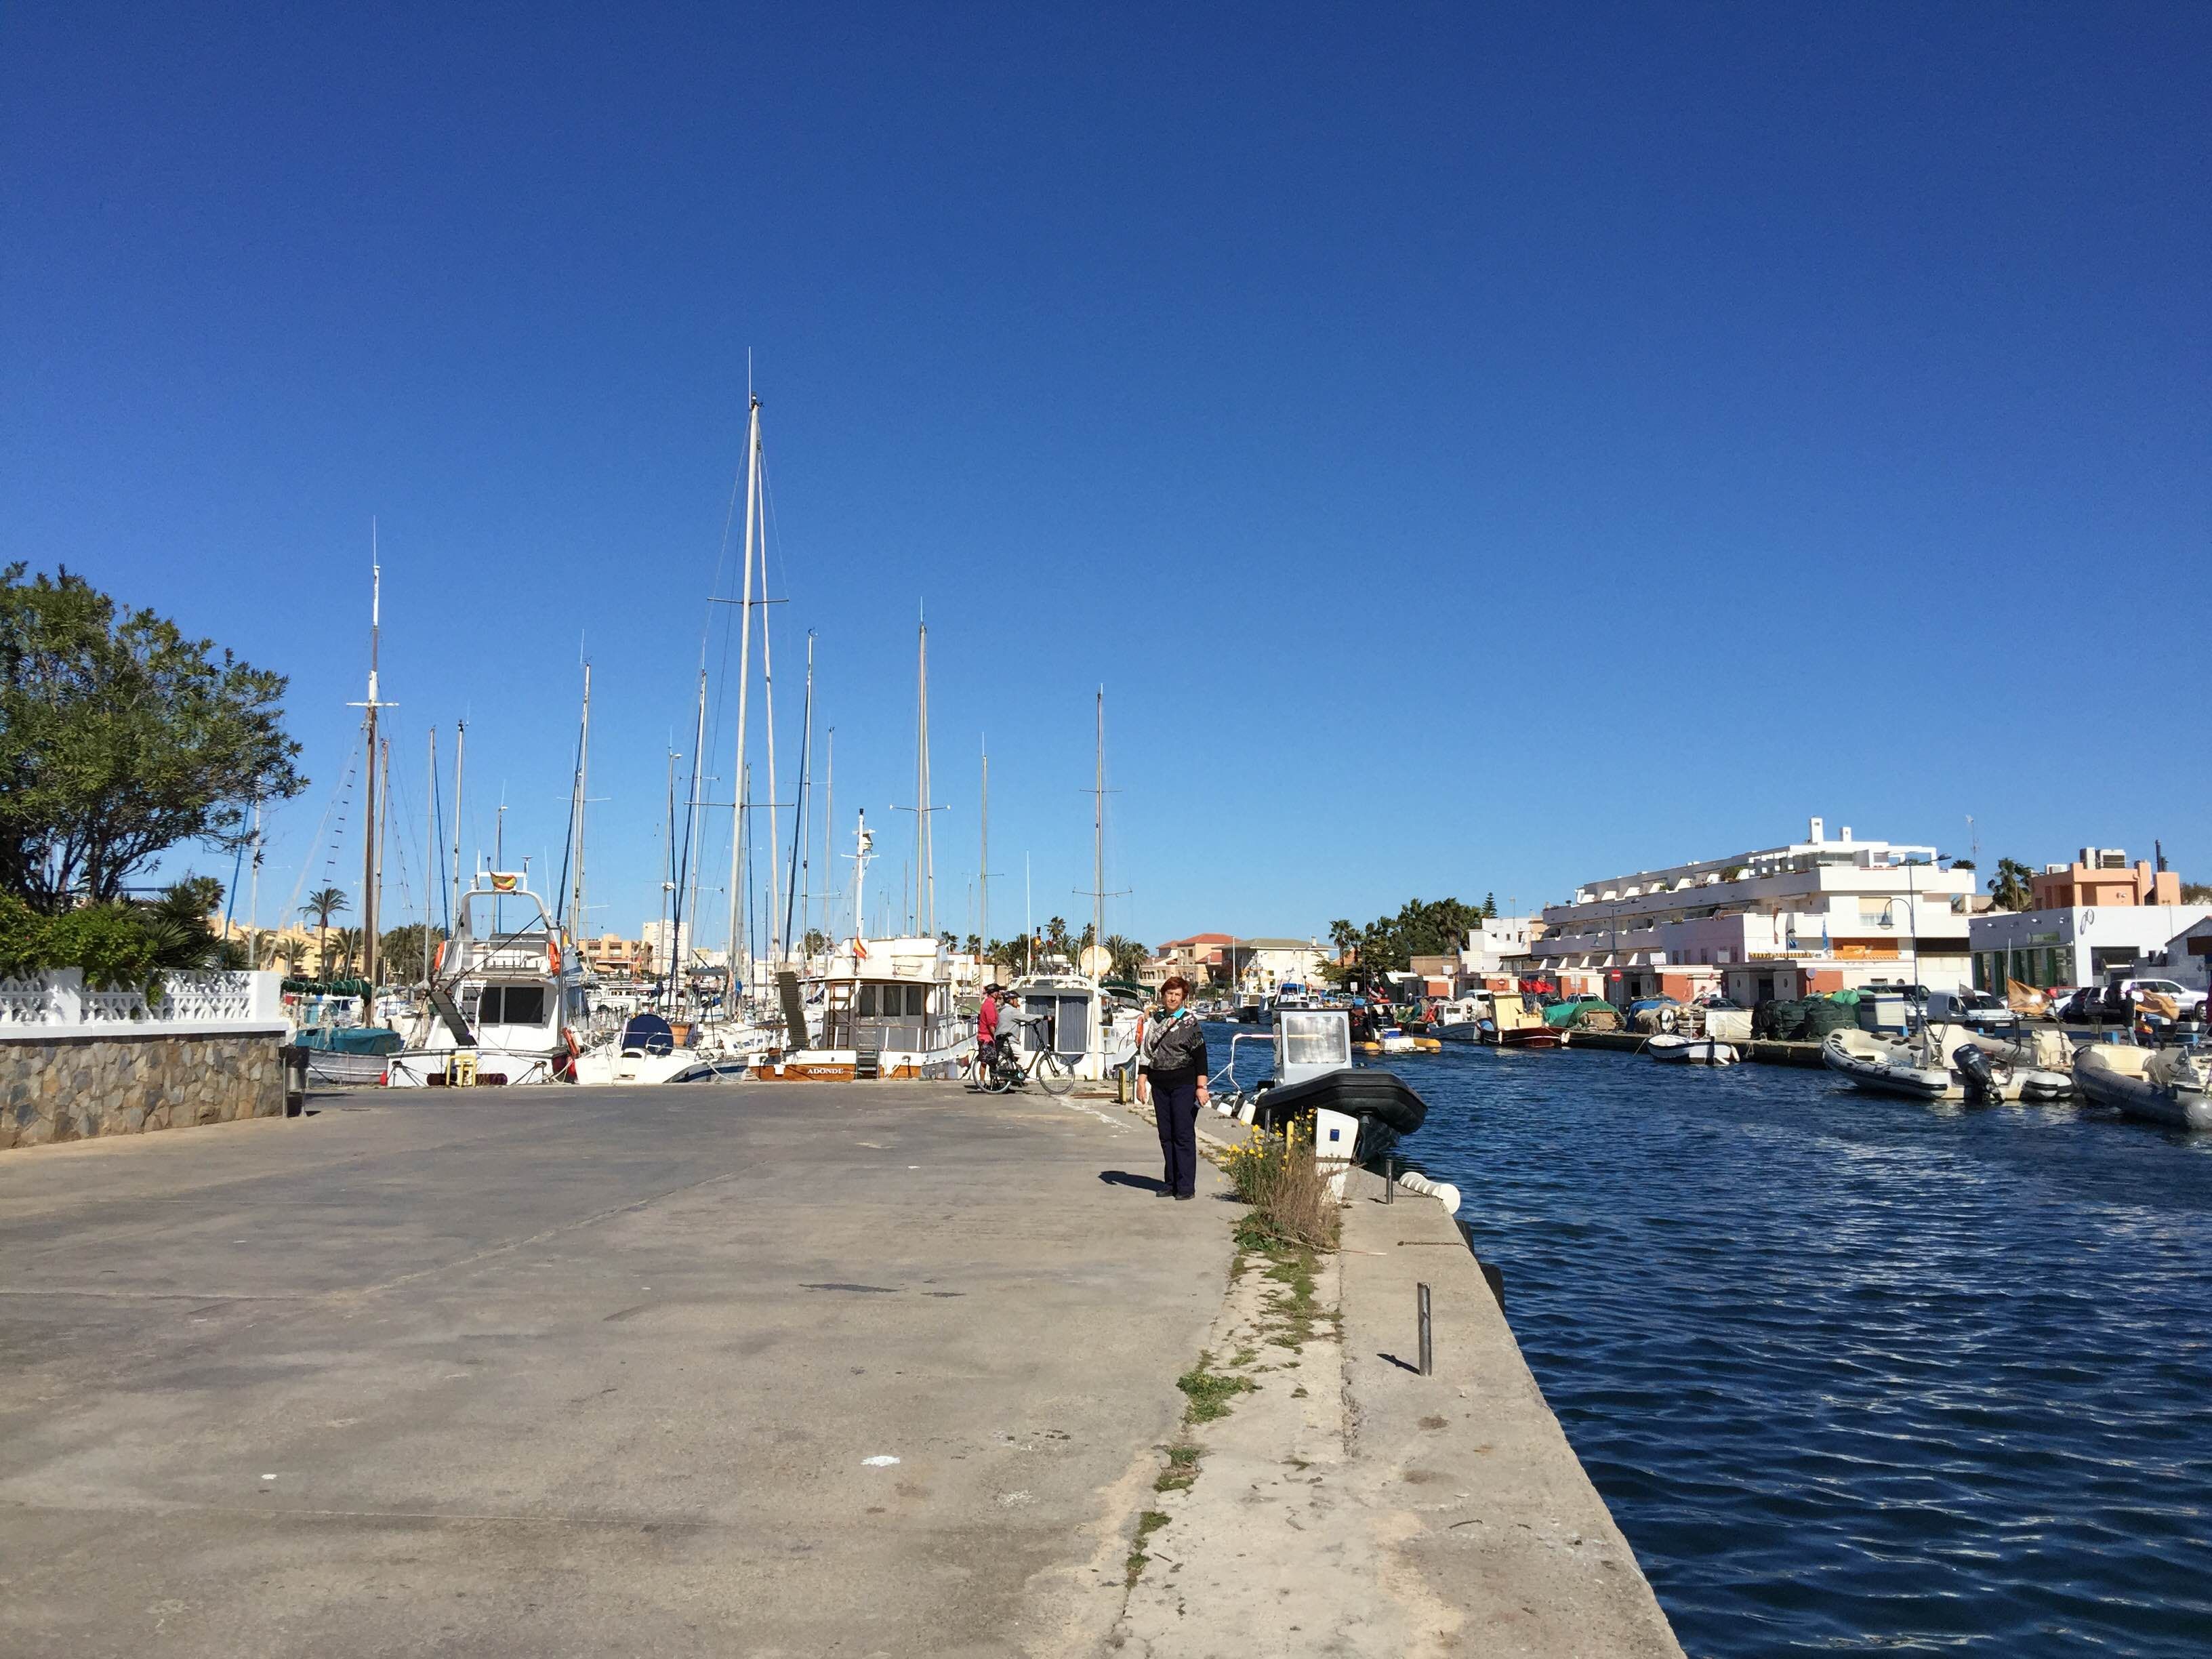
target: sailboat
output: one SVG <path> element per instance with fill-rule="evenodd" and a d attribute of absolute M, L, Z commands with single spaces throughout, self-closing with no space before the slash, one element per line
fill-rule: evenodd
<path fill-rule="evenodd" d="M 957 1010 L 953 955 L 940 936 L 916 932 L 890 939 L 867 939 L 864 929 L 866 867 L 875 855 L 863 808 L 854 831 L 855 922 L 854 933 L 832 947 L 821 969 L 804 975 L 789 968 L 778 972 L 777 987 L 788 1044 L 759 1057 L 753 1075 L 764 1079 L 818 1080 L 951 1079 L 975 1047 L 971 1023 Z"/>
<path fill-rule="evenodd" d="M 1078 1079 L 1101 1082 L 1133 1060 L 1141 1007 L 1133 988 L 1123 991 L 1107 983 L 1112 958 L 1103 942 L 1103 688 L 1097 697 L 1096 777 L 1094 786 L 1094 913 L 1091 941 L 1076 963 L 1047 962 L 1044 970 L 1018 977 L 1012 988 L 1021 1006 L 1013 1024 L 1016 1046 L 1025 1053 L 1048 1043 Z"/>
<path fill-rule="evenodd" d="M 854 828 L 854 933 L 832 947 L 819 970 L 804 971 L 778 963 L 775 979 L 787 1045 L 761 1058 L 754 1071 L 757 1077 L 795 1079 L 955 1078 L 975 1045 L 972 1025 L 957 1010 L 954 955 L 935 927 L 932 813 L 943 810 L 930 800 L 927 620 L 918 632 L 915 883 L 908 931 L 899 937 L 873 940 L 866 937 L 866 874 L 876 854 L 863 809 Z"/>

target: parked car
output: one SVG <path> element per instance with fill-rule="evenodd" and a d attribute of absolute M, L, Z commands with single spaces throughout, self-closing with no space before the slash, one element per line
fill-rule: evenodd
<path fill-rule="evenodd" d="M 2065 1022 L 2085 1022 L 2094 1020 L 2098 1017 L 2102 994 L 2101 987 L 2087 986 L 2071 988 L 2053 988 L 2050 993 L 2049 1012 L 2052 1018 Z"/>
<path fill-rule="evenodd" d="M 2130 1018 L 2145 993 L 2170 998 L 2183 1018 L 2203 1018 L 2207 994 L 2191 990 L 2167 978 L 2131 978 L 2114 981 L 2105 988 L 2102 999 L 2104 1012 L 2108 1018 Z"/>
<path fill-rule="evenodd" d="M 1927 999 L 1925 1017 L 1928 1022 L 1961 1024 L 1978 1030 L 2018 1026 L 2021 1018 L 2005 1000 L 1986 991 L 1964 990 L 1932 992 Z"/>

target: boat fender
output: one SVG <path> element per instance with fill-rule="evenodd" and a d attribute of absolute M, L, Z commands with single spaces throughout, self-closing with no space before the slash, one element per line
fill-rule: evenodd
<path fill-rule="evenodd" d="M 562 974 L 562 960 L 560 946 L 557 939 L 549 939 L 547 942 L 548 971 L 550 975 L 557 979 Z"/>

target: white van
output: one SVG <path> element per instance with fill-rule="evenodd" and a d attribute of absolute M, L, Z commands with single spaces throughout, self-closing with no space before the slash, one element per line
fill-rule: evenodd
<path fill-rule="evenodd" d="M 1931 992 L 1928 996 L 1924 1017 L 1929 1023 L 1960 1024 L 1977 1029 L 2018 1026 L 2020 1017 L 2003 999 L 1985 991 L 1965 990 Z"/>

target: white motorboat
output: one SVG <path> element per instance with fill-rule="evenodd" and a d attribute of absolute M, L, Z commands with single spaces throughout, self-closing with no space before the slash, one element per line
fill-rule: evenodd
<path fill-rule="evenodd" d="M 2014 1037 L 1970 1031 L 1949 1050 L 1952 1067 L 1963 1081 L 1968 1099 L 2045 1103 L 2070 1098 L 2075 1091 L 2072 1046 L 2059 1031 L 2024 1030 Z"/>
<path fill-rule="evenodd" d="M 1358 1067 L 1352 1059 L 1349 1011 L 1338 1009 L 1277 1010 L 1267 1037 L 1240 1034 L 1231 1039 L 1231 1057 L 1216 1076 L 1223 1089 L 1213 1097 L 1217 1112 L 1277 1134 L 1299 1127 L 1323 1166 L 1339 1170 L 1382 1156 L 1420 1127 L 1425 1118 L 1426 1103 L 1393 1073 L 1380 1067 Z M 1273 1048 L 1273 1075 L 1249 1091 L 1233 1087 L 1237 1043 L 1268 1041 Z M 1450 1189 L 1448 1209 L 1457 1209 L 1457 1189 Z"/>
<path fill-rule="evenodd" d="M 2212 1130 L 2212 1070 L 2203 1055 L 2187 1048 L 2172 1048 L 2155 1050 L 2114 1044 L 2092 1043 L 2078 1051 L 2074 1074 L 2082 1094 L 2093 1103 L 2114 1108 L 2126 1116 L 2191 1130 Z"/>
<path fill-rule="evenodd" d="M 1735 1064 L 1741 1056 L 1732 1044 L 1707 1038 L 1695 1038 L 1677 1034 L 1657 1034 L 1647 1040 L 1644 1049 L 1653 1059 L 1673 1063 L 1718 1066 Z"/>
<path fill-rule="evenodd" d="M 439 946 L 428 990 L 428 1009 L 418 1019 L 404 1048 L 387 1058 L 387 1085 L 394 1088 L 495 1084 L 514 1085 L 568 1080 L 581 1047 L 575 1031 L 586 1023 L 580 957 L 520 873 L 486 872 L 459 898 L 453 937 Z"/>
<path fill-rule="evenodd" d="M 1989 1037 L 1960 1025 L 1933 1024 L 1899 1041 L 1850 1028 L 1832 1033 L 1822 1043 L 1823 1061 L 1859 1086 L 1875 1091 L 1921 1099 L 1973 1101 L 1984 1103 L 2056 1101 L 2073 1092 L 2074 1079 L 2057 1066 L 2063 1062 L 2043 1041 L 2063 1042 L 2048 1032 L 2019 1043 Z"/>
<path fill-rule="evenodd" d="M 696 1026 L 683 1034 L 689 1041 L 678 1042 L 676 1029 L 655 1014 L 642 1014 L 627 1020 L 617 1037 L 586 1050 L 574 1063 L 575 1082 L 594 1086 L 740 1081 L 774 1043 L 774 1034 L 746 1023 Z"/>

